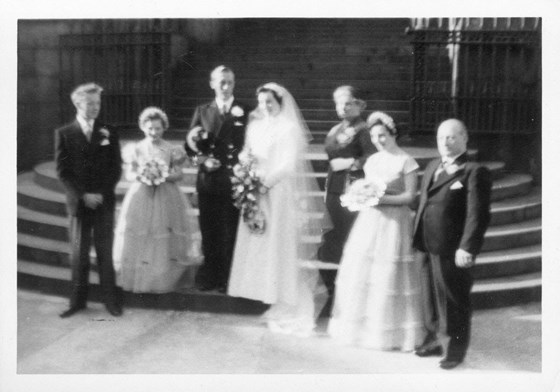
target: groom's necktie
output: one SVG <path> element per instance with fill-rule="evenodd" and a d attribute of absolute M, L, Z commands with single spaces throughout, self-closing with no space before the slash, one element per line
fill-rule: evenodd
<path fill-rule="evenodd" d="M 228 110 L 227 105 L 224 104 L 221 111 L 221 113 L 224 117 L 226 115 Z"/>

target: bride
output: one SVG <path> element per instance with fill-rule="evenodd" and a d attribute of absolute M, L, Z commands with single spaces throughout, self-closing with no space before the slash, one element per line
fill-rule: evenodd
<path fill-rule="evenodd" d="M 326 291 L 317 270 L 300 267 L 300 262 L 313 256 L 318 248 L 309 237 L 320 235 L 322 222 L 314 218 L 312 212 L 323 212 L 324 205 L 315 179 L 311 175 L 311 166 L 305 158 L 310 133 L 292 95 L 283 87 L 275 83 L 267 83 L 257 89 L 258 106 L 251 114 L 247 129 L 245 145 L 240 157 L 241 162 L 251 160 L 264 187 L 258 199 L 258 206 L 264 217 L 264 231 L 252 230 L 244 219 L 240 219 L 228 290 L 229 295 L 261 301 L 272 306 L 264 315 L 270 329 L 275 332 L 307 336 L 313 332 L 316 317 L 326 301 Z"/>

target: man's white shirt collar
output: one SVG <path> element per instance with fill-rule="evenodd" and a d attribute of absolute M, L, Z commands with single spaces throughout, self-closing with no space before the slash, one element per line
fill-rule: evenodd
<path fill-rule="evenodd" d="M 462 153 L 452 156 L 447 157 L 443 157 L 441 162 L 447 165 L 453 164 L 456 159 L 460 156 L 466 152 L 462 152 Z"/>
<path fill-rule="evenodd" d="M 228 113 L 230 110 L 234 100 L 234 98 L 233 96 L 229 98 L 231 99 L 225 100 L 227 101 L 222 100 L 217 97 L 216 98 L 215 100 L 218 107 L 221 112 L 225 104 Z"/>
<path fill-rule="evenodd" d="M 85 135 L 87 135 L 87 133 L 90 129 L 93 130 L 93 128 L 94 120 L 86 120 L 82 117 L 78 115 L 77 114 L 76 118 L 81 127 L 82 130 Z"/>

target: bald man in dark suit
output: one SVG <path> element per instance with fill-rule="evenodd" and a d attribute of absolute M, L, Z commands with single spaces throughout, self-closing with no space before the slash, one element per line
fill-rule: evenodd
<path fill-rule="evenodd" d="M 451 369 L 463 362 L 470 341 L 471 323 L 471 313 L 470 293 L 473 283 L 471 269 L 483 244 L 484 236 L 490 220 L 490 201 L 492 181 L 488 169 L 475 162 L 470 161 L 467 154 L 468 133 L 465 124 L 456 119 L 448 119 L 439 125 L 437 135 L 437 143 L 441 158 L 433 161 L 427 166 L 421 186 L 420 200 L 414 227 L 414 247 L 428 254 L 422 266 L 422 276 L 425 289 L 426 330 L 427 334 L 423 344 L 416 351 L 416 355 L 422 357 L 443 355 L 443 348 L 437 337 L 439 319 L 444 319 L 449 340 L 445 358 L 439 363 L 442 369 Z"/>

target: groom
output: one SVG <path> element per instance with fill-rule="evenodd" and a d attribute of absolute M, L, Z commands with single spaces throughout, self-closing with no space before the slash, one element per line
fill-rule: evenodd
<path fill-rule="evenodd" d="M 420 200 L 414 227 L 414 247 L 428 255 L 421 266 L 424 289 L 425 326 L 427 333 L 424 342 L 416 351 L 416 355 L 422 357 L 443 355 L 443 348 L 437 338 L 438 322 L 440 318 L 446 321 L 446 330 L 449 340 L 445 358 L 439 363 L 442 369 L 451 369 L 457 366 L 464 360 L 470 339 L 471 315 L 470 291 L 473 284 L 471 269 L 482 246 L 485 232 L 490 220 L 490 200 L 492 183 L 488 169 L 475 162 L 470 162 L 467 155 L 467 146 L 468 136 L 465 124 L 456 119 L 449 119 L 441 122 L 437 132 L 437 144 L 441 159 L 434 160 L 426 168 L 420 191 Z"/>
<path fill-rule="evenodd" d="M 233 204 L 231 180 L 232 168 L 238 161 L 238 155 L 243 146 L 247 119 L 247 108 L 233 97 L 235 77 L 231 69 L 222 65 L 212 71 L 210 77 L 210 86 L 215 94 L 215 100 L 196 107 L 191 124 L 191 128 L 186 139 L 185 148 L 198 164 L 197 187 L 199 211 L 199 221 L 202 237 L 202 248 L 204 256 L 204 264 L 199 268 L 196 278 L 196 284 L 200 291 L 216 290 L 226 293 L 237 230 L 239 211 Z"/>

